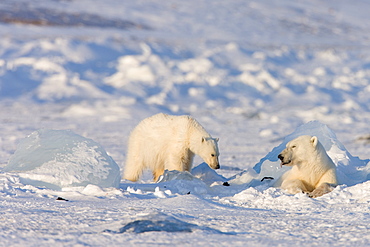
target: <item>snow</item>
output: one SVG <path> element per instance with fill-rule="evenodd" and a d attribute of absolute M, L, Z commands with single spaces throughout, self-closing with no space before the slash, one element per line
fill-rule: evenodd
<path fill-rule="evenodd" d="M 32 133 L 20 142 L 14 154 L 10 157 L 8 165 L 4 167 L 3 171 L 10 172 L 17 172 L 23 183 L 38 186 L 42 186 L 51 189 L 62 189 L 66 187 L 75 187 L 91 185 L 96 185 L 100 187 L 113 187 L 118 188 L 121 179 L 119 167 L 115 162 L 98 143 L 67 130 L 53 130 L 41 129 Z"/>
<path fill-rule="evenodd" d="M 369 138 L 370 18 L 368 1 L 358 0 L 349 2 L 327 1 L 208 1 L 127 1 L 123 4 L 113 0 L 47 1 L 3 0 L 0 5 L 0 241 L 5 246 L 120 246 L 154 246 L 165 245 L 188 246 L 316 246 L 368 246 L 370 187 Z M 160 112 L 171 114 L 191 114 L 214 136 L 220 137 L 220 169 L 212 170 L 196 156 L 191 173 L 167 171 L 158 183 L 153 183 L 149 171 L 136 183 L 122 180 L 115 164 L 123 170 L 129 133 L 143 119 Z M 317 135 L 338 168 L 340 183 L 332 192 L 313 199 L 301 194 L 291 195 L 280 189 L 271 187 L 272 180 L 260 181 L 263 176 L 276 177 L 285 171 L 278 166 L 277 154 L 289 140 L 300 134 Z M 40 159 L 43 165 L 32 162 L 30 171 L 7 170 L 17 156 L 29 161 Z M 56 130 L 63 136 L 72 136 L 66 143 L 52 140 Z M 37 150 L 35 137 L 47 131 L 40 144 L 43 149 Z M 94 183 L 87 174 L 88 169 L 103 179 Z M 35 152 L 22 146 L 27 140 Z M 71 144 L 71 148 L 63 152 L 65 143 Z M 113 173 L 106 177 L 109 166 Z M 57 176 L 64 169 L 66 176 Z M 60 160 L 52 157 L 59 153 Z"/>

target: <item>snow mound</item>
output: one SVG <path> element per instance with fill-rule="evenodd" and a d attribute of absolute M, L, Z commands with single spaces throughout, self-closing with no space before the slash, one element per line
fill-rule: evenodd
<path fill-rule="evenodd" d="M 165 187 L 170 189 L 172 193 L 185 194 L 199 194 L 201 195 L 208 194 L 208 187 L 204 182 L 199 179 L 195 177 L 190 173 L 186 171 L 183 172 L 175 170 L 165 170 L 164 174 L 159 177 L 158 183 L 166 183 Z"/>
<path fill-rule="evenodd" d="M 176 194 L 181 195 L 193 194 L 208 197 L 206 196 L 225 194 L 229 195 L 228 179 L 218 174 L 205 163 L 201 163 L 201 164 L 192 169 L 191 172 L 185 171 L 169 170 L 165 170 L 156 183 L 138 183 L 132 184 L 131 182 L 127 184 L 121 183 L 121 188 L 126 188 L 126 192 L 137 197 L 142 198 L 141 195 L 145 195 L 151 197 L 153 196 L 157 198 L 170 198 L 175 196 Z"/>
<path fill-rule="evenodd" d="M 263 178 L 272 177 L 276 180 L 286 171 L 290 169 L 290 167 L 280 167 L 280 163 L 278 159 L 278 155 L 285 147 L 288 142 L 302 135 L 306 135 L 317 136 L 319 140 L 322 144 L 330 157 L 337 167 L 337 171 L 339 183 L 351 186 L 365 181 L 369 179 L 370 169 L 370 163 L 366 166 L 367 160 L 361 160 L 357 157 L 353 157 L 346 149 L 342 143 L 338 140 L 335 134 L 328 126 L 317 121 L 312 121 L 298 127 L 293 133 L 285 137 L 284 141 L 278 146 L 276 147 L 256 164 L 253 168 L 245 171 L 233 177 L 230 182 L 238 184 L 248 183 L 252 186 L 258 185 Z"/>
<path fill-rule="evenodd" d="M 36 131 L 20 142 L 14 154 L 10 159 L 4 170 L 5 172 L 18 172 L 22 183 L 37 186 L 43 186 L 50 189 L 60 190 L 66 187 L 73 187 L 86 186 L 90 184 L 104 188 L 111 187 L 119 188 L 120 174 L 118 165 L 114 161 L 99 144 L 90 139 L 85 138 L 68 130 L 52 130 L 42 129 Z"/>
<path fill-rule="evenodd" d="M 204 163 L 204 162 L 199 165 L 195 167 L 191 170 L 191 174 L 195 177 L 199 179 L 205 183 L 205 184 L 210 185 L 214 183 L 222 183 L 227 181 L 228 179 L 218 174 L 217 173 L 217 172 L 209 167 L 208 164 Z"/>
<path fill-rule="evenodd" d="M 158 183 L 162 184 L 167 189 L 171 191 L 171 193 L 186 194 L 199 194 L 197 195 L 213 194 L 214 190 L 220 193 L 225 184 L 223 184 L 229 180 L 224 177 L 217 174 L 215 170 L 211 169 L 206 163 L 201 163 L 201 164 L 192 169 L 191 173 L 186 171 L 183 172 L 175 170 L 169 171 L 170 170 L 165 170 L 164 174 L 159 177 Z"/>

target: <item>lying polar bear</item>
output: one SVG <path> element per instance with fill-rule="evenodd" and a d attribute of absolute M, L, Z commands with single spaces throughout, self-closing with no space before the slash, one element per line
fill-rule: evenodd
<path fill-rule="evenodd" d="M 286 172 L 278 179 L 274 185 L 274 187 L 280 187 L 293 194 L 300 193 L 306 193 L 311 197 L 318 197 L 324 194 L 332 191 L 337 184 L 336 167 L 332 160 L 327 154 L 324 148 L 316 136 L 303 135 L 287 143 L 286 148 L 277 156 L 281 161 L 281 165 L 292 166 L 292 169 Z"/>

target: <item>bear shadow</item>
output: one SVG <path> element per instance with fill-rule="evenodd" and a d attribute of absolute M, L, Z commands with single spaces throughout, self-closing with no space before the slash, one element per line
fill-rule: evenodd
<path fill-rule="evenodd" d="M 143 217 L 139 217 L 142 219 L 137 219 L 127 223 L 116 231 L 114 230 L 104 230 L 104 232 L 117 234 L 128 233 L 134 233 L 138 234 L 148 232 L 179 232 L 190 233 L 198 230 L 205 231 L 216 234 L 223 234 L 234 235 L 237 233 L 229 232 L 223 232 L 219 230 L 208 227 L 200 226 L 182 221 L 172 216 L 166 215 L 162 213 L 156 213 Z"/>

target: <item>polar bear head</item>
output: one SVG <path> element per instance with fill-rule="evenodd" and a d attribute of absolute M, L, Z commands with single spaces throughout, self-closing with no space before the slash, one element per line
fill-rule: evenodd
<path fill-rule="evenodd" d="M 198 155 L 213 169 L 219 169 L 220 167 L 218 157 L 219 155 L 218 144 L 217 144 L 219 139 L 217 138 L 206 137 L 202 137 L 201 144 L 201 148 L 197 150 L 199 150 Z"/>
<path fill-rule="evenodd" d="M 278 155 L 278 157 L 281 161 L 281 165 L 292 166 L 302 163 L 304 161 L 310 160 L 316 155 L 317 147 L 319 143 L 318 138 L 315 136 L 303 135 L 304 136 L 300 136 L 286 144 L 286 148 Z"/>

